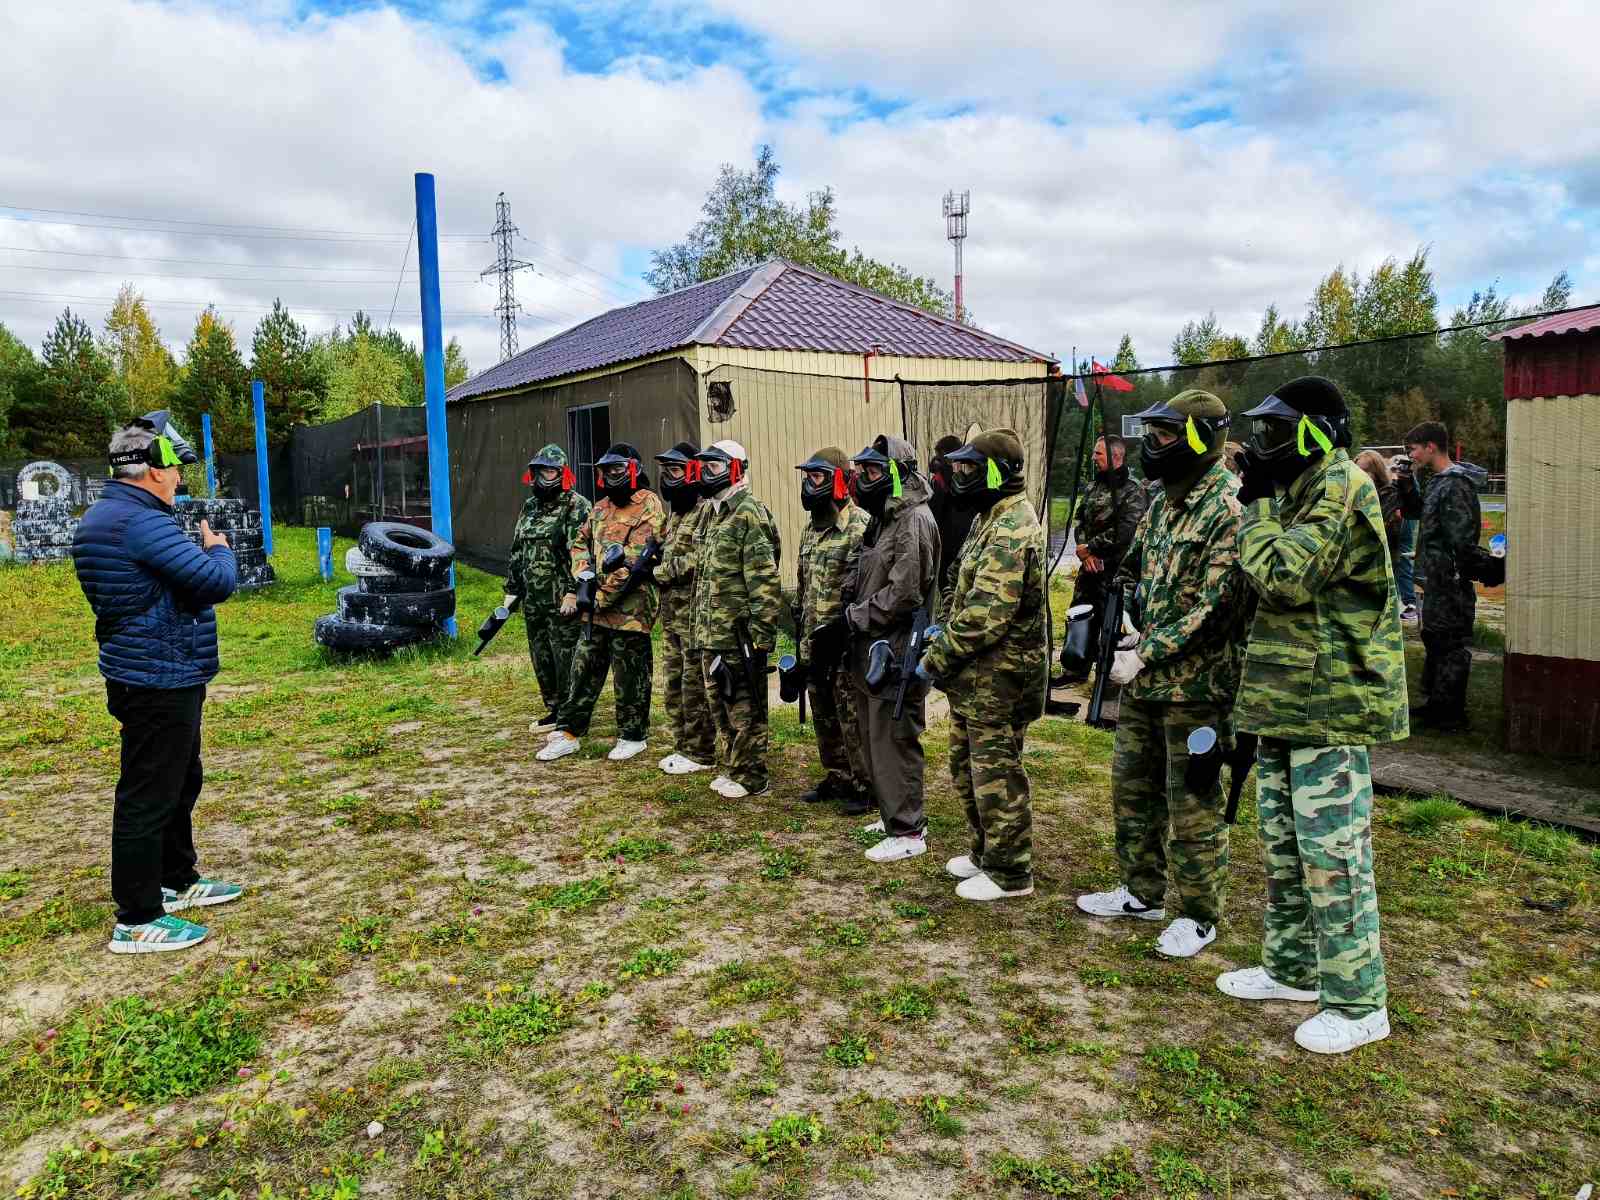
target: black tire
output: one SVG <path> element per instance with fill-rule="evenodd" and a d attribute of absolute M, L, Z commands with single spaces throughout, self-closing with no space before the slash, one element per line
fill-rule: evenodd
<path fill-rule="evenodd" d="M 267 558 L 263 549 L 238 551 L 235 552 L 236 565 L 241 572 L 267 565 Z"/>
<path fill-rule="evenodd" d="M 392 626 L 350 621 L 336 614 L 328 614 L 317 619 L 314 625 L 313 636 L 316 643 L 336 652 L 347 653 L 383 653 L 425 640 L 434 633 L 431 629 L 411 626 Z"/>
<path fill-rule="evenodd" d="M 264 532 L 260 530 L 237 529 L 221 530 L 212 527 L 214 532 L 222 534 L 227 537 L 231 547 L 237 552 L 264 549 Z"/>
<path fill-rule="evenodd" d="M 390 572 L 382 575 L 358 575 L 356 586 L 360 592 L 375 595 L 388 595 L 432 589 L 432 581 L 420 581 L 414 578 Z"/>
<path fill-rule="evenodd" d="M 239 568 L 238 576 L 238 587 L 242 589 L 252 589 L 266 586 L 275 582 L 277 577 L 270 563 L 264 561 L 258 564 Z"/>
<path fill-rule="evenodd" d="M 399 522 L 371 522 L 363 527 L 358 538 L 359 548 L 367 558 L 390 569 L 422 579 L 441 581 L 447 577 L 454 558 L 453 547 L 430 531 Z"/>
<path fill-rule="evenodd" d="M 429 591 L 382 594 L 363 592 L 355 585 L 340 588 L 338 593 L 339 615 L 346 620 L 384 625 L 429 627 L 438 625 L 455 613 L 455 591 L 448 588 Z"/>

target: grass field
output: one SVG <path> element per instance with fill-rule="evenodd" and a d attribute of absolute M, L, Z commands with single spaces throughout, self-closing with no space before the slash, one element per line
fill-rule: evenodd
<path fill-rule="evenodd" d="M 1072 895 L 1113 881 L 1107 735 L 1051 718 L 1030 732 L 1038 894 L 1003 908 L 957 902 L 941 864 L 967 847 L 938 725 L 928 736 L 931 853 L 887 868 L 865 863 L 858 823 L 799 803 L 815 756 L 791 709 L 774 715 L 774 795 L 735 804 L 653 767 L 666 748 L 658 710 L 649 755 L 617 768 L 602 758 L 613 730 L 608 694 L 583 754 L 548 768 L 533 761 L 531 674 L 516 621 L 482 659 L 469 658 L 472 639 L 379 663 L 339 664 L 313 648 L 308 631 L 335 588 L 316 579 L 310 533 L 280 530 L 279 585 L 220 609 L 224 666 L 206 705 L 207 788 L 196 816 L 204 870 L 247 885 L 245 900 L 209 913 L 213 935 L 195 952 L 139 958 L 108 956 L 107 834 L 118 741 L 94 666 L 92 622 L 67 566 L 0 570 L 0 1183 L 6 1195 L 346 1200 L 356 1197 L 1274 1197 L 1569 1198 L 1600 1173 L 1600 851 L 1557 829 L 1484 821 L 1445 801 L 1380 801 L 1375 836 L 1395 1036 L 1343 1059 L 1313 1058 L 1289 1041 L 1303 1007 L 1229 1002 L 1212 985 L 1218 971 L 1257 962 L 1264 883 L 1249 804 L 1234 839 L 1229 919 L 1208 954 L 1175 964 L 1153 954 L 1154 926 L 1093 922 L 1074 911 Z M 469 630 L 499 595 L 498 580 L 464 569 L 460 605 Z"/>

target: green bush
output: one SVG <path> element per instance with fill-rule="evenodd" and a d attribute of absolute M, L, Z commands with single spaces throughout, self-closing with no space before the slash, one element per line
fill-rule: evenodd
<path fill-rule="evenodd" d="M 1400 810 L 1396 818 L 1401 827 L 1409 833 L 1421 836 L 1433 834 L 1448 824 L 1468 819 L 1472 815 L 1469 809 L 1446 796 L 1435 796 L 1406 803 Z"/>

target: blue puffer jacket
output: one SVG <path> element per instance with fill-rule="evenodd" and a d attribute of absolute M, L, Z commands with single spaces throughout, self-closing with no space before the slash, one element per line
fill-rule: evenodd
<path fill-rule="evenodd" d="M 113 480 L 81 520 L 72 549 L 78 580 L 95 615 L 100 671 L 107 679 L 142 688 L 175 689 L 208 683 L 219 671 L 217 627 L 212 605 L 227 600 L 237 586 L 237 565 L 232 549 L 216 547 L 204 552 L 191 541 L 178 524 L 172 508 L 144 489 Z"/>

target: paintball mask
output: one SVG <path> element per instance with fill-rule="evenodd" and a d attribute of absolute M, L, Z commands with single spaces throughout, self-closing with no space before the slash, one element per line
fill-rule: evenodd
<path fill-rule="evenodd" d="M 1141 441 L 1140 455 L 1141 467 L 1147 479 L 1160 480 L 1184 477 L 1202 457 L 1221 447 L 1223 434 L 1229 423 L 1226 408 L 1220 400 L 1208 393 L 1191 389 L 1168 400 L 1158 402 L 1134 416 L 1148 427 Z M 1160 437 L 1160 432 L 1168 433 L 1168 438 Z"/>
<path fill-rule="evenodd" d="M 673 513 L 681 513 L 691 510 L 699 496 L 700 463 L 695 456 L 700 452 L 693 443 L 684 441 L 653 457 L 660 466 L 660 491 Z"/>
<path fill-rule="evenodd" d="M 832 446 L 818 451 L 807 461 L 797 465 L 796 469 L 802 473 L 801 486 L 801 505 L 809 513 L 834 513 L 850 497 L 849 475 L 843 452 Z"/>
<path fill-rule="evenodd" d="M 716 496 L 727 488 L 738 485 L 744 478 L 748 467 L 748 458 L 742 446 L 735 442 L 724 440 L 714 444 L 694 456 L 699 466 L 698 485 L 702 495 Z"/>
<path fill-rule="evenodd" d="M 172 468 L 196 463 L 200 460 L 175 425 L 168 410 L 158 410 L 134 419 L 130 424 L 151 431 L 156 435 L 150 444 L 142 449 L 117 452 L 108 456 L 109 468 L 141 464 L 160 469 Z"/>
<path fill-rule="evenodd" d="M 1291 483 L 1312 463 L 1351 441 L 1347 407 L 1336 385 L 1322 377 L 1308 376 L 1287 382 L 1244 415 L 1254 422 L 1248 448 L 1250 455 L 1267 466 L 1275 482 L 1284 487 Z"/>
<path fill-rule="evenodd" d="M 639 450 L 626 443 L 616 443 L 596 461 L 597 486 L 603 496 L 615 506 L 621 507 L 631 502 L 633 494 L 646 483 L 641 470 Z"/>
<path fill-rule="evenodd" d="M 1008 487 L 1021 473 L 1021 458 L 991 455 L 975 444 L 967 444 L 947 455 L 951 473 L 951 494 L 955 505 L 964 510 L 986 510 L 1013 488 Z"/>
<path fill-rule="evenodd" d="M 524 484 L 532 486 L 537 496 L 544 500 L 553 499 L 572 490 L 577 481 L 562 450 L 553 444 L 548 444 L 529 460 L 522 478 Z"/>
<path fill-rule="evenodd" d="M 903 494 L 904 481 L 915 471 L 915 463 L 891 459 L 887 453 L 887 438 L 881 435 L 851 460 L 858 468 L 855 482 L 856 498 L 872 517 L 881 517 L 888 501 Z"/>

